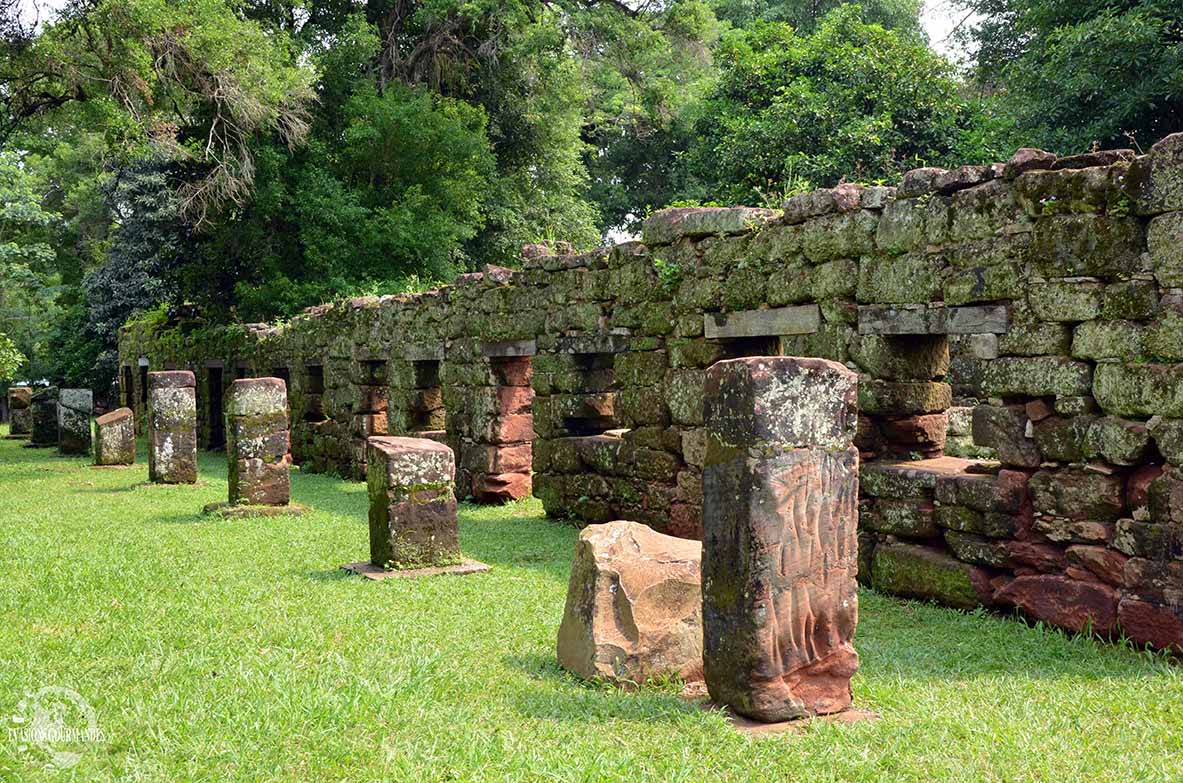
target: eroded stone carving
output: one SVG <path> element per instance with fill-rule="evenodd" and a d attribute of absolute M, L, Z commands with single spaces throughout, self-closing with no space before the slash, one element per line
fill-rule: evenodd
<path fill-rule="evenodd" d="M 825 360 L 772 357 L 720 361 L 707 372 L 705 413 L 709 434 L 704 481 L 704 673 L 712 699 L 756 720 L 771 722 L 842 711 L 851 705 L 850 681 L 859 664 L 852 640 L 857 622 L 857 538 L 858 452 L 852 445 L 857 419 L 857 377 L 842 365 Z"/>

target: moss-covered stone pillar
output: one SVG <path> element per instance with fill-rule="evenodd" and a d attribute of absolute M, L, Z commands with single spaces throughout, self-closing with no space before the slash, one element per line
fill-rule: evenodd
<path fill-rule="evenodd" d="M 237 380 L 233 383 L 226 410 L 227 450 L 229 465 L 229 503 L 233 505 L 287 506 L 290 501 L 290 441 L 289 418 L 286 383 L 281 378 L 268 377 Z"/>
<path fill-rule="evenodd" d="M 455 464 L 453 450 L 440 443 L 422 438 L 372 437 L 368 440 L 368 475 L 371 564 L 388 569 L 407 569 L 456 565 L 461 562 L 458 535 L 456 502 L 453 491 Z"/>
<path fill-rule="evenodd" d="M 709 369 L 706 380 L 705 407 L 708 440 L 704 479 L 703 599 L 704 603 L 704 673 L 711 698 L 751 718 L 771 722 L 842 711 L 851 705 L 850 681 L 859 664 L 852 640 L 857 622 L 857 544 L 858 450 L 852 445 L 857 423 L 857 376 L 839 363 L 818 359 L 768 357 L 721 361 Z"/>
<path fill-rule="evenodd" d="M 30 408 L 32 399 L 32 389 L 24 386 L 13 386 L 8 389 L 8 406 L 10 417 L 10 436 L 17 436 L 26 437 L 30 434 L 32 426 L 32 413 Z"/>
<path fill-rule="evenodd" d="M 90 455 L 93 449 L 91 420 L 94 408 L 93 395 L 90 389 L 61 389 L 58 407 L 59 436 L 58 451 L 64 455 Z"/>
<path fill-rule="evenodd" d="M 136 451 L 134 413 L 130 408 L 123 407 L 96 418 L 95 461 L 96 466 L 121 466 L 134 464 Z"/>
<path fill-rule="evenodd" d="M 197 483 L 196 396 L 196 382 L 194 374 L 189 371 L 148 372 L 149 476 L 151 482 L 170 484 Z"/>
<path fill-rule="evenodd" d="M 31 401 L 32 421 L 30 440 L 31 445 L 41 447 L 52 447 L 58 444 L 59 425 L 58 420 L 58 406 L 59 390 L 56 386 L 38 389 L 33 393 Z"/>

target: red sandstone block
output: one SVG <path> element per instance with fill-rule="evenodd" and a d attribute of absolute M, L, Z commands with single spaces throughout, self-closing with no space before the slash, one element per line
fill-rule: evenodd
<path fill-rule="evenodd" d="M 1118 619 L 1123 633 L 1130 639 L 1141 644 L 1148 644 L 1159 649 L 1170 649 L 1178 653 L 1183 653 L 1183 608 L 1175 608 L 1136 599 L 1127 596 L 1122 599 L 1118 607 Z"/>
<path fill-rule="evenodd" d="M 1044 575 L 1018 576 L 995 594 L 995 600 L 1002 604 L 1013 605 L 1035 619 L 1079 633 L 1087 628 L 1104 636 L 1114 631 L 1117 621 L 1118 591 L 1108 585 L 1074 580 L 1066 576 Z"/>
<path fill-rule="evenodd" d="M 1007 543 L 1007 551 L 1011 559 L 1020 567 L 1043 573 L 1053 573 L 1062 571 L 1067 566 L 1067 560 L 1065 552 L 1062 548 L 1053 545 L 1028 541 L 1011 541 Z"/>
<path fill-rule="evenodd" d="M 1162 475 L 1164 469 L 1162 465 L 1154 464 L 1149 464 L 1136 467 L 1128 477 L 1126 483 L 1126 493 L 1127 505 L 1130 510 L 1149 507 L 1149 500 L 1150 488 L 1154 481 Z"/>
<path fill-rule="evenodd" d="M 1020 471 L 1000 470 L 997 475 L 975 474 L 943 475 L 936 478 L 935 497 L 941 503 L 947 505 L 959 505 L 982 511 L 995 511 L 1014 514 L 1022 510 L 1026 497 L 1028 476 Z"/>
<path fill-rule="evenodd" d="M 488 442 L 500 444 L 534 440 L 533 417 L 529 414 L 516 414 L 512 415 L 497 417 L 490 424 L 486 433 Z"/>
<path fill-rule="evenodd" d="M 1086 573 L 1107 583 L 1117 586 L 1123 585 L 1124 569 L 1128 557 L 1122 553 L 1108 547 L 1079 545 L 1068 547 L 1066 551 L 1067 561 L 1070 567 L 1081 569 Z"/>
<path fill-rule="evenodd" d="M 703 527 L 702 506 L 688 503 L 674 502 L 670 508 L 668 521 L 663 532 L 669 535 L 690 539 L 701 539 Z"/>
<path fill-rule="evenodd" d="M 534 394 L 532 389 L 527 386 L 503 386 L 497 388 L 497 400 L 498 412 L 502 415 L 508 415 L 528 413 L 531 411 L 531 406 Z"/>
<path fill-rule="evenodd" d="M 530 387 L 532 378 L 532 365 L 530 357 L 522 357 L 513 361 L 504 361 L 495 363 L 494 368 L 498 381 L 502 386 L 523 387 Z"/>
<path fill-rule="evenodd" d="M 948 419 L 947 414 L 940 413 L 882 419 L 881 426 L 883 434 L 891 443 L 937 456 L 942 453 L 946 442 Z"/>
<path fill-rule="evenodd" d="M 480 502 L 506 502 L 520 499 L 530 495 L 532 487 L 532 481 L 530 473 L 514 473 L 492 474 L 481 473 L 473 475 L 473 497 Z"/>

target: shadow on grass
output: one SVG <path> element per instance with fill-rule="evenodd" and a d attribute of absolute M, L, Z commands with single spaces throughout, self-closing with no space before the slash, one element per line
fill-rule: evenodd
<path fill-rule="evenodd" d="M 530 691 L 518 695 L 515 700 L 518 713 L 533 719 L 583 722 L 608 719 L 625 720 L 683 720 L 686 716 L 701 714 L 701 709 L 696 705 L 667 690 L 659 690 L 660 685 L 642 686 L 634 690 L 625 690 L 611 685 L 584 681 L 562 669 L 552 654 L 507 655 L 502 659 L 508 666 L 524 673 L 533 680 L 539 680 L 557 686 L 560 690 Z"/>

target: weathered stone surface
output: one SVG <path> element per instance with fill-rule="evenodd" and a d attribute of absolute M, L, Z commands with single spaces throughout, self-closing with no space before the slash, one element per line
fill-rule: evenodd
<path fill-rule="evenodd" d="M 97 418 L 95 422 L 95 464 L 101 466 L 134 465 L 136 451 L 134 413 L 130 408 L 120 408 Z"/>
<path fill-rule="evenodd" d="M 1069 396 L 1089 394 L 1092 389 L 1093 369 L 1088 363 L 1071 361 L 1065 357 L 1036 357 L 1012 358 L 1006 357 L 987 363 L 983 380 L 983 391 L 992 396 Z"/>
<path fill-rule="evenodd" d="M 290 503 L 290 435 L 286 384 L 281 378 L 255 378 L 235 380 L 226 406 L 227 452 L 229 467 L 229 504 L 234 505 L 255 505 L 284 506 Z"/>
<path fill-rule="evenodd" d="M 1005 406 L 993 406 L 983 405 L 975 407 L 973 415 L 973 441 L 977 445 L 995 449 L 1001 463 L 1023 467 L 1038 467 L 1041 461 L 1039 451 L 1034 441 L 1026 435 L 1029 422 L 1024 406 L 1017 405 Z"/>
<path fill-rule="evenodd" d="M 1014 606 L 1033 618 L 1078 633 L 1088 629 L 1095 633 L 1104 635 L 1114 632 L 1117 622 L 1117 609 L 1119 594 L 1113 587 L 1102 584 L 1078 581 L 1065 576 L 1049 575 L 1027 575 L 1017 577 L 996 593 L 995 598 L 999 603 Z"/>
<path fill-rule="evenodd" d="M 1148 155 L 1136 159 L 1131 166 L 1127 177 L 1128 189 L 1140 214 L 1155 214 L 1163 212 L 1183 210 L 1183 134 L 1177 133 L 1166 137 L 1155 144 Z"/>
<path fill-rule="evenodd" d="M 744 207 L 728 208 L 708 208 L 675 208 L 658 211 L 645 220 L 642 231 L 643 241 L 648 245 L 669 244 L 683 237 L 699 237 L 717 235 L 740 234 L 751 230 L 778 216 L 777 211 Z"/>
<path fill-rule="evenodd" d="M 31 408 L 33 389 L 26 386 L 11 386 L 8 391 L 8 404 L 10 420 L 10 435 L 15 436 L 20 435 L 28 436 L 32 429 L 32 413 Z"/>
<path fill-rule="evenodd" d="M 1171 418 L 1183 418 L 1183 364 L 1127 364 L 1105 363 L 1097 366 L 1093 386 L 1093 393 L 1097 401 L 1106 412 L 1113 415 L 1133 417 L 1148 417 L 1158 415 Z"/>
<path fill-rule="evenodd" d="M 968 460 L 951 457 L 943 457 L 933 459 L 913 461 L 875 461 L 862 464 L 860 471 L 860 490 L 866 495 L 883 498 L 906 499 L 920 499 L 931 498 L 940 476 L 962 475 L 973 463 Z"/>
<path fill-rule="evenodd" d="M 1028 171 L 1053 168 L 1057 161 L 1057 156 L 1053 153 L 1034 148 L 1022 148 L 1017 150 L 1005 167 L 1002 175 L 1004 179 L 1013 179 Z"/>
<path fill-rule="evenodd" d="M 1098 454 L 1109 463 L 1128 466 L 1139 464 L 1146 456 L 1150 446 L 1151 440 L 1146 423 L 1109 416 L 1096 419 L 1088 428 L 1087 440 L 1089 452 Z"/>
<path fill-rule="evenodd" d="M 196 382 L 193 373 L 188 371 L 148 372 L 149 393 L 148 397 L 149 480 L 153 482 L 170 484 L 195 483 L 197 479 L 196 399 L 195 390 Z"/>
<path fill-rule="evenodd" d="M 943 413 L 952 403 L 952 388 L 948 383 L 924 381 L 904 381 L 896 382 L 873 379 L 864 379 L 859 385 L 858 405 L 862 412 L 872 414 L 914 414 Z"/>
<path fill-rule="evenodd" d="M 934 518 L 934 507 L 930 501 L 917 501 L 886 499 L 880 499 L 870 512 L 860 514 L 859 525 L 863 528 L 883 533 L 916 538 L 930 538 L 940 534 Z"/>
<path fill-rule="evenodd" d="M 712 367 L 707 377 L 706 418 L 710 434 L 704 478 L 704 672 L 711 698 L 757 720 L 774 721 L 843 710 L 851 704 L 850 680 L 859 660 L 851 642 L 857 621 L 857 451 L 852 445 L 856 420 L 856 375 L 836 363 L 813 359 L 774 358 L 726 361 Z"/>
<path fill-rule="evenodd" d="M 947 307 L 904 306 L 900 307 L 874 305 L 858 307 L 858 329 L 860 334 L 903 335 L 976 334 L 988 333 L 1003 334 L 1008 331 L 1010 318 L 1006 306 L 990 305 Z"/>
<path fill-rule="evenodd" d="M 1018 531 L 1022 520 L 1018 512 L 1012 513 L 997 511 L 981 511 L 964 506 L 942 505 L 936 509 L 935 520 L 940 527 L 952 531 L 977 534 L 993 538 L 1008 538 L 1014 536 Z"/>
<path fill-rule="evenodd" d="M 93 449 L 91 420 L 94 405 L 92 392 L 88 389 L 61 389 L 58 407 L 58 424 L 59 434 L 58 449 L 61 454 L 70 455 L 90 455 Z"/>
<path fill-rule="evenodd" d="M 991 603 L 990 595 L 989 574 L 981 568 L 963 563 L 934 548 L 902 543 L 881 543 L 875 547 L 873 559 L 873 584 L 876 589 L 899 595 L 935 601 L 949 606 L 968 609 Z"/>
<path fill-rule="evenodd" d="M 586 679 L 606 679 L 622 685 L 640 684 L 651 678 L 674 675 L 693 681 L 702 678 L 703 642 L 701 572 L 702 544 L 658 533 L 637 522 L 617 521 L 585 528 L 578 538 L 570 577 L 565 610 L 558 634 L 557 654 L 560 665 Z"/>
<path fill-rule="evenodd" d="M 999 568 L 1007 568 L 1012 564 L 1005 542 L 971 533 L 966 533 L 954 530 L 946 530 L 944 536 L 946 542 L 956 558 L 964 562 L 985 566 Z"/>
<path fill-rule="evenodd" d="M 1156 279 L 1163 287 L 1183 287 L 1183 211 L 1162 214 L 1149 222 L 1147 240 L 1151 261 Z"/>
<path fill-rule="evenodd" d="M 963 506 L 979 511 L 1015 514 L 1020 511 L 1026 498 L 1028 478 L 1026 474 L 1019 471 L 1001 470 L 997 475 L 965 473 L 938 477 L 935 487 L 935 497 L 942 505 Z"/>
<path fill-rule="evenodd" d="M 58 405 L 59 389 L 55 387 L 37 388 L 33 393 L 31 398 L 32 424 L 30 436 L 31 445 L 42 447 L 57 446 L 59 437 L 59 420 Z"/>
<path fill-rule="evenodd" d="M 1082 470 L 1045 470 L 1034 473 L 1028 484 L 1034 510 L 1038 513 L 1075 520 L 1089 520 L 1099 522 L 1115 522 L 1124 512 L 1124 483 L 1120 476 L 1110 476 Z"/>
<path fill-rule="evenodd" d="M 1180 607 L 1154 603 L 1126 596 L 1118 604 L 1118 618 L 1123 634 L 1136 643 L 1151 645 L 1159 649 L 1171 650 L 1177 653 L 1183 653 L 1183 611 Z"/>
<path fill-rule="evenodd" d="M 403 569 L 450 565 L 460 562 L 460 556 L 455 498 L 452 490 L 455 474 L 454 455 L 446 445 L 426 439 L 379 436 L 367 440 L 367 478 L 370 506 L 369 512 L 371 563 L 382 568 Z"/>
<path fill-rule="evenodd" d="M 817 332 L 820 324 L 820 312 L 817 305 L 808 305 L 728 313 L 713 313 L 704 315 L 704 334 L 707 339 L 725 339 L 742 337 L 808 334 Z"/>

